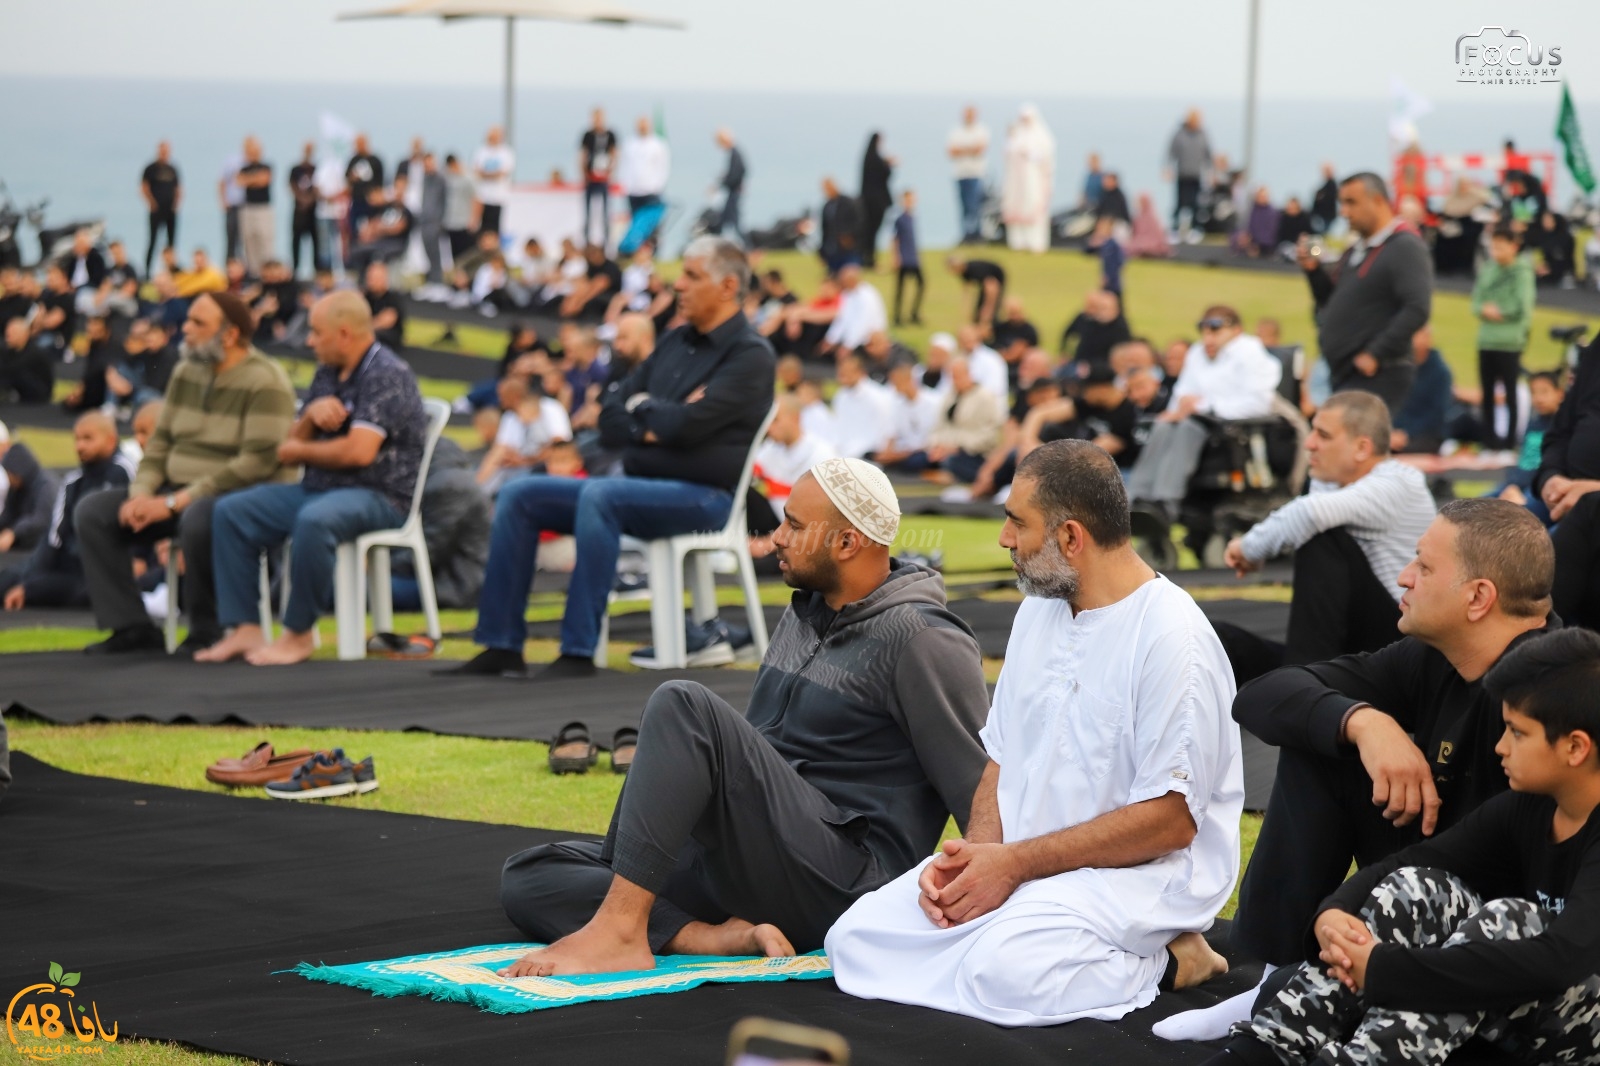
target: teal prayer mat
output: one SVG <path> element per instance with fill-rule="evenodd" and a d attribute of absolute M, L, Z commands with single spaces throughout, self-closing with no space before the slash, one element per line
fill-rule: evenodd
<path fill-rule="evenodd" d="M 533 1011 L 597 1000 L 609 1000 L 682 991 L 708 982 L 742 982 L 825 979 L 833 975 L 828 959 L 821 951 L 795 957 L 775 958 L 677 955 L 656 958 L 655 970 L 575 976 L 503 978 L 497 972 L 540 944 L 523 943 L 492 945 L 364 963 L 334 966 L 301 963 L 292 971 L 310 980 L 361 988 L 379 996 L 419 995 L 437 1000 L 470 1003 L 485 1011 L 504 1014 Z"/>

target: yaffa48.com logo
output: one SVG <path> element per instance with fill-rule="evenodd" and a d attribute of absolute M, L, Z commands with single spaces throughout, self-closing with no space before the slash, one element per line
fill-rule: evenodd
<path fill-rule="evenodd" d="M 101 1021 L 97 1005 L 92 1000 L 87 1007 L 80 1003 L 76 990 L 81 973 L 66 973 L 58 963 L 50 962 L 49 981 L 25 986 L 12 997 L 7 1008 L 5 1020 L 7 1038 L 19 1053 L 35 1061 L 49 1062 L 66 1056 L 103 1053 L 104 1045 L 116 1042 L 119 1031 L 115 1020 L 108 1031 Z"/>

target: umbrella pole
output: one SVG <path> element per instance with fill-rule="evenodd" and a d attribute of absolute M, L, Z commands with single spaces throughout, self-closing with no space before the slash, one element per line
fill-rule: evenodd
<path fill-rule="evenodd" d="M 508 15 L 505 19 L 505 56 L 503 122 L 505 143 L 509 146 L 514 146 L 514 101 L 515 69 L 515 44 L 514 37 L 515 19 Z"/>

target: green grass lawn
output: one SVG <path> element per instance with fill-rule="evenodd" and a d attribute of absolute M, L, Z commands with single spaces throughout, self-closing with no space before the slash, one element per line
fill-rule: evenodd
<path fill-rule="evenodd" d="M 216 757 L 240 754 L 266 735 L 278 748 L 344 746 L 354 758 L 374 754 L 383 787 L 368 796 L 338 801 L 363 808 L 589 832 L 603 831 L 620 783 L 603 759 L 595 774 L 557 778 L 548 772 L 543 744 L 409 733 L 128 724 L 57 726 L 26 720 L 10 722 L 13 746 L 68 770 L 178 787 L 220 791 L 203 780 L 202 767 Z M 1191 336 L 1198 314 L 1210 303 L 1232 303 L 1250 324 L 1265 314 L 1281 320 L 1286 341 L 1315 345 L 1308 292 L 1301 278 L 1140 260 L 1127 267 L 1128 313 L 1136 331 L 1160 344 L 1175 336 Z M 1052 345 L 1099 275 L 1097 261 L 1073 252 L 1030 257 L 1001 249 L 986 253 L 1007 265 L 1011 292 L 1022 297 L 1048 345 Z M 1010 560 L 997 543 L 997 521 L 909 515 L 903 522 L 902 548 L 944 551 L 947 574 L 1006 576 Z M 1464 296 L 1437 294 L 1434 318 L 1436 340 L 1462 383 L 1476 384 L 1474 326 Z M 903 341 L 922 349 L 931 330 L 953 328 L 969 308 L 938 253 L 929 253 L 923 328 L 896 331 Z M 108 1050 L 104 1061 L 139 1066 L 217 1066 L 245 1061 L 130 1039 Z M 36 628 L 0 631 L 0 654 L 76 648 L 98 636 L 88 631 Z M 49 466 L 73 466 L 70 433 L 16 426 L 14 435 L 28 442 Z M 494 359 L 503 353 L 505 325 L 455 326 L 455 350 Z M 766 255 L 761 265 L 783 269 L 797 290 L 808 293 L 821 273 L 813 256 L 786 253 Z M 1540 309 L 1527 363 L 1534 367 L 1553 365 L 1560 354 L 1544 333 L 1548 325 L 1582 317 Z M 1283 588 L 1222 588 L 1201 592 L 1202 597 L 1286 598 Z M 408 342 L 436 345 L 443 324 L 415 319 L 407 327 Z M 531 600 L 530 619 L 559 618 L 561 597 L 541 594 Z M 424 394 L 449 399 L 466 391 L 466 383 L 423 380 Z M 471 631 L 473 612 L 446 611 L 442 620 L 447 634 Z M 447 639 L 438 651 L 441 658 L 462 658 L 475 650 L 467 639 Z M 531 662 L 547 660 L 556 654 L 553 641 L 532 641 L 526 650 Z M 1242 826 L 1245 857 L 1253 847 L 1260 819 L 1246 816 Z M 335 655 L 332 619 L 323 621 L 321 659 Z M 611 666 L 626 669 L 631 644 L 612 643 Z M 771 583 L 762 589 L 763 603 L 786 603 L 788 590 Z M 420 615 L 398 616 L 398 630 L 421 631 Z M 893 278 L 881 273 L 871 279 L 887 297 L 892 297 Z M 289 361 L 297 381 L 309 381 L 310 363 Z M 0 1064 L 24 1061 L 0 1041 Z M 736 589 L 718 589 L 721 602 L 737 602 Z M 451 429 L 452 435 L 471 442 L 471 429 Z M 985 672 L 993 681 L 1001 663 L 989 661 Z M 616 610 L 646 610 L 645 603 L 628 603 Z"/>

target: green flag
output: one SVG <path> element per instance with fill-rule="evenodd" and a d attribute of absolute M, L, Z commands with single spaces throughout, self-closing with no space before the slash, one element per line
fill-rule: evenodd
<path fill-rule="evenodd" d="M 1567 84 L 1563 83 L 1561 104 L 1556 133 L 1564 148 L 1566 164 L 1574 179 L 1587 195 L 1593 193 L 1597 184 L 1587 151 L 1583 145 L 1577 117 Z"/>
<path fill-rule="evenodd" d="M 664 109 L 658 104 L 655 108 L 654 121 L 655 133 L 663 139 L 666 139 L 666 128 L 664 114 Z"/>

